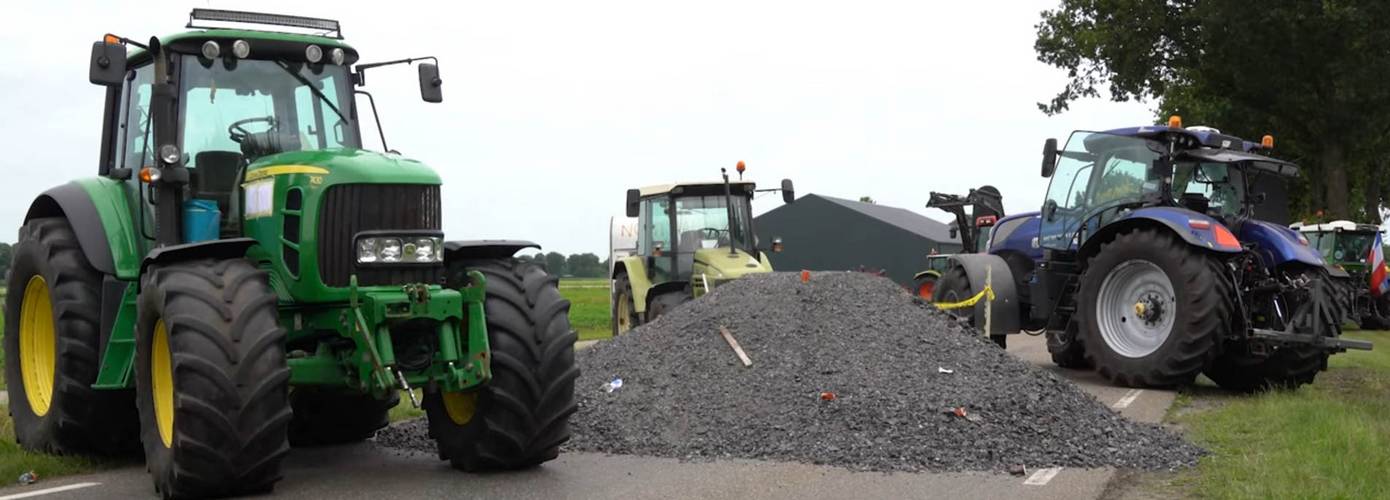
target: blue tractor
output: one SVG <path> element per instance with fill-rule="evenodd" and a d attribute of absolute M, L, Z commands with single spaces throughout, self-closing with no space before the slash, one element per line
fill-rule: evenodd
<path fill-rule="evenodd" d="M 1183 128 L 1176 116 L 1165 126 L 1147 126 L 1099 132 L 1075 131 L 1060 151 L 1054 138 L 1045 143 L 1041 174 L 1052 179 L 1039 213 L 1015 215 L 998 222 L 985 253 L 954 256 L 936 291 L 955 290 L 960 297 L 983 291 L 987 275 L 995 295 L 988 334 L 1045 333 L 1053 360 L 1064 367 L 1092 366 L 1113 384 L 1136 387 L 1168 387 L 1188 384 L 1203 373 L 1224 388 L 1241 391 L 1309 384 L 1332 353 L 1371 348 L 1371 343 L 1340 338 L 1341 309 L 1321 255 L 1298 233 L 1268 219 L 1284 208 L 1283 179 L 1298 175 L 1298 166 L 1260 153 L 1273 147 L 1272 136 L 1256 144 L 1203 127 Z M 982 326 L 984 302 L 963 313 Z"/>

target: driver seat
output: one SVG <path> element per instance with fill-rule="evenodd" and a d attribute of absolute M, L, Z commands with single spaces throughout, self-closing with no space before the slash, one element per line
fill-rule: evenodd
<path fill-rule="evenodd" d="M 241 173 L 245 164 L 245 158 L 242 154 L 231 151 L 204 151 L 196 154 L 193 164 L 195 168 L 191 169 L 191 178 L 192 198 L 214 200 L 223 214 L 229 214 L 229 205 L 232 195 L 240 180 Z"/>

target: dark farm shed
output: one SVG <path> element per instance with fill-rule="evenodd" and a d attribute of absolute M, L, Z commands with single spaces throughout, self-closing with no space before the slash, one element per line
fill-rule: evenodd
<path fill-rule="evenodd" d="M 914 273 L 924 269 L 926 256 L 933 248 L 939 253 L 953 253 L 960 249 L 959 238 L 950 238 L 948 225 L 905 209 L 854 201 L 816 194 L 809 194 L 755 218 L 756 234 L 765 247 L 775 237 L 781 237 L 785 248 L 783 252 L 770 255 L 774 269 L 779 271 L 814 270 L 857 270 L 863 268 L 885 271 L 890 279 L 904 285 L 910 284 Z"/>

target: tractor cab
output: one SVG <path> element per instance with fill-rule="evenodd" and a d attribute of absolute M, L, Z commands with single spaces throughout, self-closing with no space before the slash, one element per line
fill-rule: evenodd
<path fill-rule="evenodd" d="M 243 211 L 254 215 L 267 207 L 242 205 L 266 198 L 262 196 L 243 197 L 242 184 L 274 173 L 254 174 L 255 167 L 293 165 L 302 173 L 323 174 L 347 157 L 374 163 L 376 159 L 366 158 L 355 96 L 360 93 L 371 103 L 371 95 L 360 90 L 367 68 L 416 61 L 412 59 L 358 65 L 358 52 L 344 42 L 336 20 L 194 8 L 187 31 L 142 42 L 109 34 L 93 46 L 89 79 L 108 88 L 109 124 L 103 137 L 103 175 L 127 180 L 141 188 L 132 202 L 158 206 L 160 200 L 172 203 L 156 211 L 173 213 L 156 225 L 166 234 L 153 236 L 165 245 L 240 236 Z M 421 95 L 426 102 L 442 101 L 436 64 L 419 64 Z M 275 32 L 242 27 L 276 26 Z M 171 186 L 170 193 L 156 193 L 158 186 Z M 383 133 L 381 149 L 388 152 Z"/>
<path fill-rule="evenodd" d="M 1239 243 L 1231 233 L 1255 215 L 1255 208 L 1267 198 L 1264 193 L 1252 194 L 1252 189 L 1262 176 L 1291 177 L 1298 173 L 1295 165 L 1251 152 L 1264 147 L 1202 127 L 1182 128 L 1178 125 L 1167 127 L 1142 127 L 1101 132 L 1074 131 L 1064 148 L 1057 152 L 1054 142 L 1048 142 L 1045 158 L 1055 158 L 1055 162 L 1044 161 L 1044 175 L 1052 177 L 1043 207 L 1040 241 L 1044 249 L 1075 251 L 1102 227 L 1129 217 L 1137 209 L 1147 207 L 1172 207 L 1219 223 L 1225 230 L 1212 229 L 1210 225 L 1198 228 L 1211 234 L 1200 236 L 1214 245 L 1238 251 Z M 1265 140 L 1272 146 L 1272 137 Z"/>
<path fill-rule="evenodd" d="M 752 200 L 757 190 L 754 182 L 741 180 L 730 181 L 726 172 L 723 182 L 690 182 L 649 186 L 629 191 L 628 214 L 638 218 L 637 255 L 645 258 L 652 283 L 689 282 L 695 297 L 701 295 L 714 286 L 750 273 L 771 271 L 765 251 L 781 251 L 781 241 L 773 241 L 765 248 L 760 248 L 753 231 Z M 790 198 L 793 193 L 788 179 L 783 185 L 784 196 Z M 744 170 L 740 161 L 739 172 Z"/>
<path fill-rule="evenodd" d="M 752 201 L 758 192 L 781 191 L 784 201 L 790 203 L 795 197 L 790 179 L 783 179 L 780 188 L 758 190 L 753 182 L 743 180 L 744 162 L 739 162 L 736 168 L 740 179 L 730 181 L 728 172 L 721 168 L 722 181 L 674 183 L 627 190 L 626 220 L 615 218 L 610 233 L 612 255 L 610 273 L 613 280 L 610 301 L 615 335 L 653 319 L 676 305 L 701 296 L 718 285 L 753 274 L 772 272 L 768 254 L 782 251 L 780 238 L 769 242 L 758 242 L 753 229 Z"/>
<path fill-rule="evenodd" d="M 1364 273 L 1368 264 L 1367 259 L 1380 231 L 1380 227 L 1372 224 L 1358 224 L 1344 219 L 1320 224 L 1308 224 L 1296 223 L 1290 227 L 1301 233 L 1329 264 L 1340 266 L 1350 274 Z"/>

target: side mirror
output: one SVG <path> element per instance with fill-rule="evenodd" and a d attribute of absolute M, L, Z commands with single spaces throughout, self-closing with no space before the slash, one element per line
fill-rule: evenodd
<path fill-rule="evenodd" d="M 420 90 L 422 98 L 425 102 L 436 103 L 442 102 L 442 83 L 437 65 L 430 63 L 421 63 L 418 68 Z"/>
<path fill-rule="evenodd" d="M 781 190 L 784 203 L 790 203 L 794 201 L 795 197 L 794 189 L 792 181 L 789 179 L 783 179 L 781 182 Z"/>
<path fill-rule="evenodd" d="M 629 189 L 626 193 L 626 217 L 638 217 L 640 212 L 639 208 L 640 196 L 640 190 L 636 189 Z"/>
<path fill-rule="evenodd" d="M 92 44 L 89 78 L 90 83 L 105 86 L 120 86 L 124 81 L 127 71 L 127 60 L 126 47 L 121 44 L 109 44 L 103 41 Z"/>
<path fill-rule="evenodd" d="M 1041 172 L 1044 178 L 1050 177 L 1055 171 L 1057 160 L 1057 140 L 1054 138 L 1050 138 L 1045 141 L 1043 153 Z"/>

